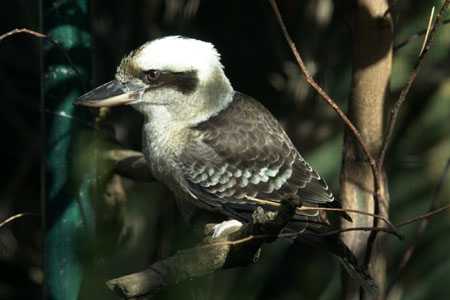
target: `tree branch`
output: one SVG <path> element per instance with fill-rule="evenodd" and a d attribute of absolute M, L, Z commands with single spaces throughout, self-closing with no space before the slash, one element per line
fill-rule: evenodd
<path fill-rule="evenodd" d="M 238 231 L 230 234 L 222 240 L 209 239 L 206 243 L 197 247 L 177 252 L 174 256 L 155 263 L 146 270 L 110 280 L 106 283 L 109 288 L 125 299 L 153 295 L 163 288 L 176 284 L 188 279 L 205 275 L 223 269 L 247 265 L 255 262 L 258 257 L 259 250 L 263 243 L 274 241 L 282 230 L 291 219 L 298 204 L 293 201 L 283 201 L 275 217 L 266 221 L 267 217 L 262 209 L 257 209 L 254 214 L 254 222 L 245 225 Z"/>

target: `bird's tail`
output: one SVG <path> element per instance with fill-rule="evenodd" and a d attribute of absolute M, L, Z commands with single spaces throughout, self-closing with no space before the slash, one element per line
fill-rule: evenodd
<path fill-rule="evenodd" d="M 378 292 L 378 288 L 375 282 L 364 267 L 359 265 L 356 258 L 350 249 L 336 236 L 321 236 L 316 233 L 305 231 L 297 237 L 296 241 L 303 242 L 319 248 L 323 249 L 337 257 L 351 278 L 357 281 L 366 292 L 372 295 L 376 295 Z"/>

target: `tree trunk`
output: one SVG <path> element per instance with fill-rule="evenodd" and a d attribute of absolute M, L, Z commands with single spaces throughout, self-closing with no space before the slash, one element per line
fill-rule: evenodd
<path fill-rule="evenodd" d="M 354 0 L 352 11 L 352 23 L 353 43 L 352 47 L 353 67 L 351 96 L 349 102 L 349 117 L 360 132 L 365 143 L 373 156 L 377 158 L 383 142 L 384 124 L 384 106 L 388 92 L 392 61 L 393 27 L 388 5 L 388 0 Z M 388 212 L 388 197 L 386 177 L 381 184 L 381 191 L 386 203 L 376 203 L 374 195 L 374 178 L 369 164 L 364 154 L 350 134 L 346 133 L 344 139 L 343 167 L 341 171 L 341 197 L 344 208 L 355 209 L 387 216 Z M 354 231 L 343 234 L 343 240 L 356 255 L 361 264 L 368 264 L 370 273 L 378 284 L 380 291 L 379 295 L 383 295 L 386 269 L 384 252 L 379 247 L 383 234 L 377 234 L 375 243 L 369 242 L 375 237 L 369 233 L 360 231 Z M 346 279 L 344 293 L 345 299 L 368 299 L 369 295 L 364 295 L 353 281 Z M 360 215 L 353 215 L 353 223 L 344 221 L 342 227 L 371 226 L 377 226 L 377 221 L 371 217 Z"/>

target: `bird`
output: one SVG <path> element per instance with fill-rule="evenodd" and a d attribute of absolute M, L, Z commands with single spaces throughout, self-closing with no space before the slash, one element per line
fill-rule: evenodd
<path fill-rule="evenodd" d="M 359 265 L 354 255 L 337 236 L 324 237 L 319 234 L 330 229 L 330 224 L 326 217 L 315 208 L 326 207 L 341 208 L 340 204 L 324 180 L 301 155 L 279 122 L 260 102 L 234 89 L 225 73 L 218 51 L 212 43 L 182 36 L 167 36 L 147 42 L 124 57 L 119 64 L 114 79 L 79 97 L 75 104 L 92 107 L 109 107 L 128 104 L 145 116 L 142 132 L 144 157 L 154 177 L 167 186 L 174 194 L 179 206 L 190 206 L 223 215 L 224 221 L 214 226 L 213 237 L 220 237 L 226 232 L 238 230 L 243 224 L 251 222 L 252 214 L 258 206 L 269 211 L 275 211 L 282 201 L 293 199 L 299 201 L 302 207 L 311 210 L 297 210 L 294 217 L 285 230 L 299 232 L 298 239 L 323 247 L 338 258 L 347 271 L 368 291 L 376 292 L 376 285 L 365 269 Z M 341 213 L 342 217 L 349 219 L 348 215 Z"/>

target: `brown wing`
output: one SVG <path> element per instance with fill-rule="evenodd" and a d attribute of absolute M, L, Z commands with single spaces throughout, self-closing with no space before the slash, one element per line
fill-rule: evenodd
<path fill-rule="evenodd" d="M 235 98 L 232 103 L 227 109 L 211 119 L 192 129 L 192 143 L 185 148 L 182 160 L 182 171 L 191 193 L 201 200 L 215 206 L 221 206 L 228 210 L 252 210 L 256 205 L 275 207 L 284 199 L 299 197 L 305 206 L 330 206 L 335 200 L 327 185 L 299 154 L 286 134 L 274 117 L 260 104 L 254 100 L 241 94 L 236 94 Z M 316 216 L 318 211 L 305 211 L 298 214 Z"/>

